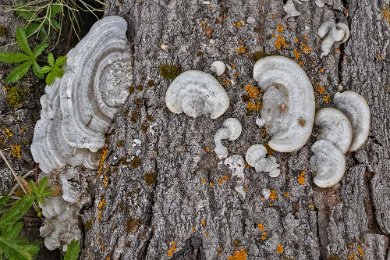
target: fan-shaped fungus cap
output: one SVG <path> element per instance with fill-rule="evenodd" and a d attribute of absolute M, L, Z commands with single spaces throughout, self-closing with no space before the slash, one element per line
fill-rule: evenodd
<path fill-rule="evenodd" d="M 245 157 L 246 160 L 249 165 L 255 168 L 256 172 L 268 172 L 271 178 L 272 177 L 276 177 L 280 175 L 279 164 L 276 163 L 276 158 L 271 156 L 267 157 L 266 159 L 267 152 L 266 148 L 263 145 L 259 144 L 255 144 L 248 148 Z"/>
<path fill-rule="evenodd" d="M 235 140 L 241 135 L 242 129 L 241 123 L 235 118 L 230 118 L 226 120 L 225 120 L 223 124 L 224 128 L 220 128 L 216 133 L 214 137 L 215 147 L 215 151 L 219 158 L 226 158 L 228 154 L 228 150 L 227 149 L 222 143 L 222 139 L 228 139 L 231 141 Z"/>
<path fill-rule="evenodd" d="M 321 57 L 326 56 L 329 54 L 331 49 L 335 42 L 339 42 L 343 43 L 347 41 L 350 35 L 348 26 L 345 24 L 341 23 L 337 23 L 337 24 L 332 20 L 328 20 L 321 25 L 318 30 L 318 36 L 323 39 L 326 35 L 326 38 L 322 41 L 321 46 Z"/>
<path fill-rule="evenodd" d="M 321 139 L 330 141 L 345 153 L 347 152 L 351 144 L 352 140 L 352 127 L 350 122 L 348 118 L 345 114 L 338 110 L 333 108 L 321 108 L 317 113 L 315 117 L 315 123 L 319 128 L 319 132 L 318 139 Z"/>
<path fill-rule="evenodd" d="M 214 61 L 211 65 L 210 70 L 212 71 L 218 76 L 222 75 L 225 71 L 226 67 L 225 63 L 221 61 Z"/>
<path fill-rule="evenodd" d="M 314 178 L 314 182 L 318 187 L 325 188 L 330 187 L 336 184 L 340 181 L 344 174 L 346 165 L 345 161 L 345 157 L 343 153 L 339 148 L 329 141 L 325 140 L 317 140 L 311 148 L 314 154 L 310 160 L 311 168 L 316 174 Z"/>
<path fill-rule="evenodd" d="M 359 149 L 366 141 L 368 137 L 369 133 L 370 125 L 370 110 L 368 105 L 366 101 L 362 96 L 357 93 L 353 91 L 346 91 L 344 92 L 335 94 L 334 101 L 335 107 L 341 111 L 347 116 L 350 121 L 352 126 L 353 136 L 352 142 L 349 151 L 355 151 Z"/>
<path fill-rule="evenodd" d="M 225 90 L 213 76 L 205 72 L 194 70 L 190 70 L 181 74 L 172 82 L 167 91 L 165 100 L 168 108 L 171 112 L 179 114 L 183 112 L 187 115 L 195 118 L 195 117 L 203 115 L 210 115 L 210 119 L 215 119 L 222 115 L 229 107 L 229 99 Z"/>
<path fill-rule="evenodd" d="M 272 138 L 269 142 L 269 146 L 273 149 L 280 152 L 291 152 L 300 149 L 307 141 L 311 134 L 314 120 L 315 108 L 314 93 L 313 88 L 306 74 L 299 65 L 290 59 L 280 56 L 269 56 L 260 60 L 254 65 L 253 77 L 264 91 L 263 98 L 263 106 L 261 110 L 261 119 L 256 122 L 261 126 L 265 126 Z"/>

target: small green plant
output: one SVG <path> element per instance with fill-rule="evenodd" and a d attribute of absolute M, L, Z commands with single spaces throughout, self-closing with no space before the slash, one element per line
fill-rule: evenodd
<path fill-rule="evenodd" d="M 47 74 L 46 77 L 46 83 L 47 85 L 51 85 L 54 81 L 56 77 L 62 77 L 64 73 L 64 65 L 65 67 L 67 57 L 66 56 L 62 56 L 58 57 L 55 61 L 53 54 L 49 52 L 48 59 L 48 65 L 42 67 L 41 69 L 41 73 L 43 74 Z"/>
<path fill-rule="evenodd" d="M 67 250 L 64 256 L 64 260 L 77 260 L 80 252 L 80 245 L 78 241 L 73 240 L 67 247 Z"/>
<path fill-rule="evenodd" d="M 38 245 L 31 243 L 21 236 L 21 232 L 23 227 L 23 216 L 28 212 L 35 202 L 44 203 L 46 197 L 51 196 L 52 192 L 47 186 L 48 178 L 44 178 L 37 184 L 31 181 L 28 184 L 30 191 L 17 201 L 13 205 L 9 206 L 10 196 L 4 196 L 0 198 L 0 259 L 19 260 L 32 260 L 34 256 L 38 253 L 39 249 Z"/>
<path fill-rule="evenodd" d="M 37 59 L 48 46 L 45 42 L 37 45 L 34 50 L 31 50 L 24 30 L 19 26 L 16 31 L 16 39 L 19 47 L 22 52 L 0 52 L 0 62 L 9 63 L 22 63 L 17 66 L 11 70 L 5 80 L 8 85 L 15 82 L 22 78 L 30 69 L 32 66 L 33 73 L 39 78 L 43 78 L 39 64 L 37 63 Z"/>

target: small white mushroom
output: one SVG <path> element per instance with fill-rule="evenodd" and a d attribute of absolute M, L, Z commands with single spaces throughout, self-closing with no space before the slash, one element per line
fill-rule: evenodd
<path fill-rule="evenodd" d="M 222 115 L 229 107 L 229 99 L 225 90 L 218 81 L 211 75 L 201 71 L 191 70 L 183 73 L 176 77 L 167 90 L 165 99 L 167 107 L 171 112 L 179 114 L 183 112 L 187 115 L 195 118 L 202 115 L 210 115 L 210 119 L 215 119 Z"/>
<path fill-rule="evenodd" d="M 293 0 L 288 0 L 284 6 L 283 7 L 284 10 L 287 14 L 285 18 L 293 17 L 298 16 L 301 14 L 296 8 L 294 3 Z"/>
<path fill-rule="evenodd" d="M 333 108 L 323 108 L 318 111 L 315 118 L 315 123 L 319 128 L 318 139 L 326 140 L 331 142 L 335 145 L 345 153 L 347 152 L 351 144 L 352 140 L 352 127 L 350 122 L 348 118 L 345 114 L 338 110 Z"/>
<path fill-rule="evenodd" d="M 210 70 L 214 72 L 217 76 L 221 76 L 225 71 L 226 67 L 224 62 L 220 61 L 214 61 L 211 65 Z"/>
<path fill-rule="evenodd" d="M 218 129 L 214 137 L 215 147 L 215 152 L 219 158 L 226 158 L 228 154 L 228 151 L 226 147 L 222 144 L 222 140 L 224 139 L 228 139 L 231 141 L 235 140 L 241 135 L 242 129 L 241 123 L 235 118 L 230 118 L 226 120 L 225 120 L 223 124 L 224 128 L 222 128 Z"/>
<path fill-rule="evenodd" d="M 349 29 L 347 25 L 343 23 L 337 23 L 337 24 L 332 20 L 328 20 L 321 25 L 318 30 L 318 35 L 321 39 L 324 38 L 324 39 L 321 44 L 321 57 L 326 56 L 329 54 L 331 49 L 335 42 L 339 42 L 343 43 L 347 41 L 349 37 Z"/>
<path fill-rule="evenodd" d="M 351 123 L 353 132 L 353 136 L 352 143 L 348 151 L 355 151 L 359 149 L 366 141 L 369 135 L 371 116 L 369 107 L 366 101 L 362 96 L 357 93 L 353 91 L 346 91 L 341 93 L 339 92 L 335 94 L 334 101 L 335 107 L 344 113 L 349 119 Z"/>
<path fill-rule="evenodd" d="M 346 166 L 345 159 L 343 152 L 336 146 L 330 142 L 326 140 L 317 140 L 311 148 L 314 154 L 310 160 L 311 168 L 315 173 L 314 182 L 318 187 L 325 188 L 333 186 L 339 182 L 344 175 Z"/>
<path fill-rule="evenodd" d="M 314 90 L 306 74 L 300 66 L 289 58 L 278 56 L 269 56 L 256 62 L 253 73 L 253 77 L 264 91 L 263 98 L 263 106 L 261 110 L 261 118 L 255 121 L 260 127 L 265 126 L 272 138 L 269 142 L 269 146 L 273 149 L 280 152 L 291 152 L 300 149 L 307 141 L 311 134 L 314 121 L 315 109 Z"/>
<path fill-rule="evenodd" d="M 249 148 L 246 153 L 245 159 L 249 165 L 255 168 L 256 172 L 268 172 L 270 177 L 278 177 L 280 174 L 279 164 L 276 163 L 276 158 L 272 156 L 266 157 L 267 153 L 266 149 L 263 145 L 259 144 L 255 144 L 250 147 Z"/>
<path fill-rule="evenodd" d="M 261 193 L 264 198 L 264 199 L 268 200 L 271 194 L 271 190 L 267 188 L 263 188 L 265 189 L 262 189 Z"/>

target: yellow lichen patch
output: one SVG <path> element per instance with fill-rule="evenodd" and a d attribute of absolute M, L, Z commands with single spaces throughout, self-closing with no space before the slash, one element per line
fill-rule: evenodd
<path fill-rule="evenodd" d="M 389 25 L 390 25 L 390 9 L 388 7 L 384 7 L 382 11 L 384 19 L 386 20 Z"/>
<path fill-rule="evenodd" d="M 191 229 L 193 234 L 194 232 L 195 234 L 196 230 L 195 225 L 194 227 L 193 225 Z"/>
<path fill-rule="evenodd" d="M 220 177 L 219 177 L 217 182 L 219 186 L 223 185 L 225 182 L 229 181 L 230 177 L 229 175 L 224 175 Z"/>
<path fill-rule="evenodd" d="M 326 90 L 324 86 L 319 84 L 318 84 L 315 89 L 318 94 L 323 95 L 324 94 Z"/>
<path fill-rule="evenodd" d="M 278 198 L 277 193 L 275 189 L 271 189 L 271 191 L 269 199 L 272 201 L 279 199 Z"/>
<path fill-rule="evenodd" d="M 306 172 L 302 171 L 298 174 L 297 181 L 299 185 L 304 185 L 305 183 L 305 173 Z"/>
<path fill-rule="evenodd" d="M 309 54 L 313 51 L 311 47 L 307 44 L 302 44 L 301 47 L 301 51 L 306 54 Z"/>
<path fill-rule="evenodd" d="M 103 179 L 103 184 L 104 188 L 107 188 L 109 184 L 109 178 L 107 174 L 104 174 Z"/>
<path fill-rule="evenodd" d="M 286 198 L 290 197 L 290 193 L 289 192 L 285 192 L 284 191 L 283 196 Z"/>
<path fill-rule="evenodd" d="M 244 88 L 245 90 L 251 98 L 258 98 L 260 93 L 260 89 L 252 84 L 247 84 Z"/>
<path fill-rule="evenodd" d="M 263 232 L 265 229 L 264 224 L 260 223 L 257 225 L 257 226 L 259 230 Z"/>
<path fill-rule="evenodd" d="M 358 244 L 357 249 L 359 256 L 363 258 L 365 254 L 363 249 L 361 245 L 359 245 Z"/>
<path fill-rule="evenodd" d="M 236 51 L 238 55 L 242 55 L 246 53 L 247 51 L 246 47 L 243 45 L 239 46 L 236 50 Z"/>
<path fill-rule="evenodd" d="M 298 43 L 299 42 L 299 38 L 297 37 L 296 37 L 293 39 L 294 43 Z"/>
<path fill-rule="evenodd" d="M 4 131 L 5 134 L 8 140 L 10 138 L 13 136 L 13 133 L 11 129 L 7 128 L 5 128 Z"/>
<path fill-rule="evenodd" d="M 98 206 L 98 220 L 99 222 L 102 218 L 103 213 L 103 209 L 106 205 L 107 204 L 105 199 L 103 198 L 99 201 Z"/>
<path fill-rule="evenodd" d="M 168 257 L 172 257 L 173 255 L 176 251 L 177 250 L 176 243 L 175 241 L 171 241 L 169 247 L 167 251 L 167 255 Z"/>
<path fill-rule="evenodd" d="M 261 239 L 262 241 L 266 240 L 267 236 L 267 231 L 266 233 L 265 228 L 263 224 L 261 223 L 259 223 L 258 226 L 257 226 L 260 231 L 261 233 L 262 231 Z"/>
<path fill-rule="evenodd" d="M 201 180 L 201 184 L 206 185 L 207 183 L 207 179 L 205 178 L 201 178 L 200 182 Z"/>
<path fill-rule="evenodd" d="M 282 33 L 284 30 L 283 24 L 279 23 L 278 22 L 277 28 L 276 28 L 279 33 Z"/>
<path fill-rule="evenodd" d="M 206 153 L 210 153 L 211 152 L 211 148 L 209 146 L 205 146 L 204 149 L 204 150 Z"/>
<path fill-rule="evenodd" d="M 281 35 L 277 35 L 276 38 L 275 43 L 274 41 L 274 46 L 275 46 L 277 50 L 282 50 L 280 49 L 284 48 L 288 47 L 288 45 L 285 38 Z"/>
<path fill-rule="evenodd" d="M 328 94 L 323 97 L 323 101 L 326 103 L 329 103 L 330 99 L 330 95 Z"/>
<path fill-rule="evenodd" d="M 320 73 L 324 73 L 325 72 L 325 68 L 321 67 L 319 70 Z"/>
<path fill-rule="evenodd" d="M 228 260 L 246 260 L 248 255 L 246 249 L 240 248 L 242 249 L 234 251 L 232 255 L 230 256 L 228 256 Z"/>
<path fill-rule="evenodd" d="M 301 55 L 297 49 L 295 48 L 294 47 L 293 54 L 295 59 L 298 60 L 300 59 Z"/>
<path fill-rule="evenodd" d="M 245 22 L 243 21 L 236 21 L 232 23 L 234 27 L 239 28 L 243 27 L 245 24 Z"/>
<path fill-rule="evenodd" d="M 105 145 L 101 151 L 100 159 L 99 162 L 98 171 L 98 175 L 101 175 L 103 171 L 105 159 L 106 161 L 108 154 L 108 147 L 106 146 Z"/>
<path fill-rule="evenodd" d="M 215 186 L 214 182 L 210 182 L 209 185 L 210 187 L 214 187 Z"/>
<path fill-rule="evenodd" d="M 350 253 L 347 257 L 348 260 L 354 260 L 358 259 L 355 253 Z"/>
<path fill-rule="evenodd" d="M 247 105 L 247 110 L 252 111 L 260 111 L 262 107 L 262 103 L 258 101 L 256 102 L 248 102 Z"/>
<path fill-rule="evenodd" d="M 314 210 L 315 209 L 315 205 L 313 204 L 309 204 L 308 206 L 309 210 Z"/>
<path fill-rule="evenodd" d="M 279 244 L 278 245 L 276 249 L 276 252 L 280 254 L 282 254 L 284 251 L 283 245 Z"/>
<path fill-rule="evenodd" d="M 19 144 L 15 144 L 11 145 L 11 156 L 15 158 L 21 159 L 22 156 L 21 147 Z"/>
<path fill-rule="evenodd" d="M 265 231 L 263 231 L 261 236 L 261 240 L 263 241 L 267 239 L 267 232 Z"/>
<path fill-rule="evenodd" d="M 207 222 L 205 218 L 203 218 L 200 223 L 204 228 L 207 224 Z"/>

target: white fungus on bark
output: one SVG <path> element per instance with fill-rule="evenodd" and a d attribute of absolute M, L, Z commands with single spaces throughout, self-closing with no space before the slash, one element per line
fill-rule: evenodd
<path fill-rule="evenodd" d="M 232 172 L 232 177 L 237 177 L 235 189 L 245 200 L 246 194 L 246 193 L 243 186 L 244 182 L 244 176 L 245 162 L 242 156 L 240 155 L 233 155 L 225 159 L 224 164 L 229 167 L 229 168 Z"/>
<path fill-rule="evenodd" d="M 325 188 L 333 186 L 340 182 L 345 172 L 346 163 L 344 154 L 338 147 L 329 141 L 325 140 L 318 140 L 312 145 L 311 149 L 314 153 L 310 160 L 311 169 L 315 172 L 314 182 L 318 187 Z"/>
<path fill-rule="evenodd" d="M 245 157 L 245 159 L 249 165 L 255 168 L 256 172 L 268 172 L 270 177 L 278 177 L 280 174 L 279 164 L 277 163 L 276 162 L 276 158 L 272 156 L 270 156 L 266 157 L 267 153 L 266 149 L 263 145 L 259 144 L 253 144 L 247 151 Z"/>
<path fill-rule="evenodd" d="M 319 132 L 317 138 L 329 141 L 338 147 L 344 153 L 346 153 L 350 147 L 352 142 L 352 136 L 353 136 L 351 123 L 346 115 L 337 109 L 331 108 L 323 108 L 316 112 L 315 121 L 315 125 L 319 127 Z"/>
<path fill-rule="evenodd" d="M 210 116 L 211 119 L 215 119 L 222 115 L 229 108 L 229 99 L 225 90 L 218 81 L 211 75 L 201 71 L 192 70 L 182 73 L 177 77 L 176 77 L 169 87 L 166 93 L 165 101 L 168 108 L 171 112 L 178 114 L 183 112 L 188 116 L 195 118 L 202 115 Z"/>
<path fill-rule="evenodd" d="M 222 144 L 222 140 L 224 139 L 228 139 L 231 141 L 235 140 L 241 135 L 242 129 L 241 123 L 235 118 L 230 118 L 226 120 L 225 120 L 223 124 L 224 127 L 217 130 L 216 134 L 214 136 L 215 148 L 215 152 L 220 159 L 222 158 L 226 158 L 228 154 L 228 149 Z"/>
<path fill-rule="evenodd" d="M 327 56 L 330 52 L 331 49 L 335 42 L 339 42 L 343 43 L 347 41 L 349 37 L 349 29 L 347 25 L 343 23 L 338 23 L 336 24 L 333 20 L 329 20 L 322 23 L 318 30 L 318 36 L 323 40 L 321 44 L 321 57 Z"/>
<path fill-rule="evenodd" d="M 298 16 L 301 14 L 296 8 L 293 0 L 288 0 L 284 6 L 283 7 L 284 11 L 288 14 L 284 17 L 286 18 Z"/>
<path fill-rule="evenodd" d="M 335 107 L 344 113 L 349 119 L 352 125 L 353 137 L 351 145 L 348 151 L 355 151 L 359 149 L 366 141 L 368 137 L 370 128 L 370 123 L 371 119 L 370 110 L 366 100 L 362 96 L 357 93 L 353 91 L 346 91 L 341 93 L 339 92 L 335 94 L 334 99 L 334 103 Z"/>
<path fill-rule="evenodd" d="M 314 121 L 315 107 L 314 93 L 313 88 L 306 74 L 300 66 L 289 58 L 278 56 L 269 56 L 256 62 L 253 73 L 253 77 L 264 91 L 263 98 L 263 106 L 261 110 L 261 117 L 255 121 L 261 127 L 265 126 L 272 138 L 268 144 L 273 150 L 281 152 L 290 152 L 298 150 L 305 145 L 311 134 Z"/>
<path fill-rule="evenodd" d="M 214 72 L 217 76 L 221 76 L 225 71 L 226 67 L 225 63 L 221 61 L 215 61 L 211 64 L 210 69 L 210 70 Z"/>
<path fill-rule="evenodd" d="M 127 23 L 123 18 L 116 16 L 109 16 L 95 23 L 88 34 L 67 54 L 67 64 L 62 78 L 57 78 L 52 86 L 46 86 L 45 90 L 46 94 L 42 96 L 41 101 L 42 106 L 41 117 L 35 127 L 31 150 L 34 161 L 38 163 L 43 172 L 48 173 L 55 169 L 59 169 L 67 165 L 77 166 L 81 164 L 88 168 L 97 168 L 97 151 L 103 147 L 105 130 L 110 124 L 113 117 L 126 100 L 128 95 L 128 82 L 131 69 L 130 57 L 125 51 L 127 43 L 126 35 Z"/>

